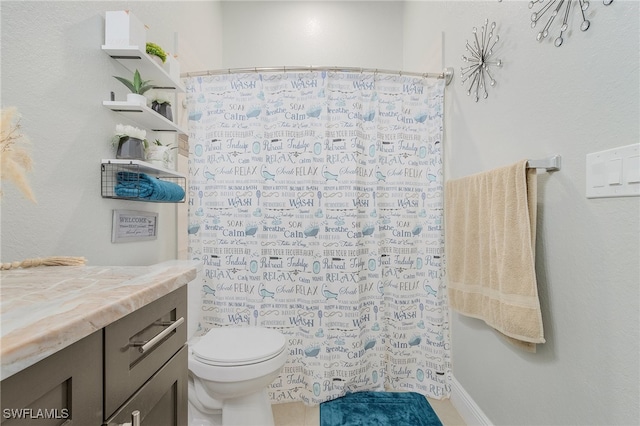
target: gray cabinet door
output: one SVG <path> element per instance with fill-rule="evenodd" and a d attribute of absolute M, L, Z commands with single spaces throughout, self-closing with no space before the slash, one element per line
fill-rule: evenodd
<path fill-rule="evenodd" d="M 187 408 L 188 375 L 187 370 L 188 351 L 185 345 L 179 352 L 155 374 L 106 422 L 107 426 L 114 426 L 127 423 L 136 424 L 133 420 L 134 415 L 138 417 L 139 425 L 156 426 L 186 426 L 188 421 Z"/>
<path fill-rule="evenodd" d="M 13 375 L 1 382 L 1 398 L 2 415 L 0 419 L 1 426 L 28 425 L 47 426 L 51 425 L 80 426 L 101 425 L 103 420 L 102 399 L 103 372 L 102 367 L 102 330 L 99 330 L 79 341 L 24 370 Z"/>

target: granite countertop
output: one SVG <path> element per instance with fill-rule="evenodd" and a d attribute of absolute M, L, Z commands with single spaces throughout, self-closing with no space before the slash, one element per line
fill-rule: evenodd
<path fill-rule="evenodd" d="M 132 312 L 185 285 L 197 276 L 198 262 L 174 260 L 150 266 L 120 267 L 98 266 L 64 266 L 42 267 L 1 271 L 0 276 L 0 381 L 97 331 Z"/>

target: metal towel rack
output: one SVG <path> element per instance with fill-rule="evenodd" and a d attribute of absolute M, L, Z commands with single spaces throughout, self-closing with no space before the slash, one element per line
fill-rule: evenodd
<path fill-rule="evenodd" d="M 561 155 L 555 155 L 548 158 L 537 160 L 527 160 L 527 168 L 543 169 L 549 172 L 555 171 L 559 171 L 561 167 Z"/>

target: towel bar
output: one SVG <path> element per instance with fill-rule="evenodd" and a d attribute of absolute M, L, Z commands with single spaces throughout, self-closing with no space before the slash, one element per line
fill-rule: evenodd
<path fill-rule="evenodd" d="M 528 160 L 527 164 L 527 168 L 544 169 L 548 172 L 559 171 L 561 167 L 561 155 L 555 155 L 548 158 L 537 160 Z"/>

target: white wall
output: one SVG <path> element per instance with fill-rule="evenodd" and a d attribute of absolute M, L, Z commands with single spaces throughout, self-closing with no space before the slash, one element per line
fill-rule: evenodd
<path fill-rule="evenodd" d="M 413 42 L 415 51 L 428 48 L 427 42 L 415 43 L 438 31 L 445 31 L 445 65 L 456 67 L 455 81 L 446 90 L 446 179 L 455 178 L 509 164 L 525 158 L 536 159 L 555 154 L 562 155 L 562 171 L 538 176 L 537 271 L 547 343 L 538 347 L 538 354 L 524 353 L 506 343 L 481 321 L 453 314 L 452 331 L 453 371 L 456 378 L 494 424 L 566 425 L 628 425 L 640 423 L 639 403 L 640 198 L 585 199 L 585 157 L 588 153 L 639 142 L 639 74 L 640 38 L 638 1 L 614 1 L 610 8 L 594 0 L 588 11 L 592 25 L 586 33 L 577 30 L 577 16 L 573 18 L 573 28 L 561 48 L 534 40 L 537 32 L 530 28 L 530 11 L 525 1 L 407 2 L 405 8 L 405 45 Z M 496 22 L 501 40 L 497 52 L 505 66 L 495 72 L 498 84 L 489 91 L 489 98 L 476 104 L 463 89 L 459 75 L 466 39 L 471 40 L 473 26 L 480 28 L 486 18 Z M 405 50 L 404 68 L 415 68 L 421 61 Z"/>
<path fill-rule="evenodd" d="M 148 27 L 147 40 L 156 42 L 170 51 L 174 51 L 174 33 L 179 32 L 178 52 L 182 69 L 186 71 L 219 66 L 221 51 L 219 3 L 207 2 L 19 2 L 1 1 L 2 39 L 1 99 L 3 107 L 16 106 L 21 114 L 24 133 L 30 138 L 34 170 L 28 176 L 38 204 L 27 201 L 11 184 L 3 184 L 4 196 L 1 201 L 2 262 L 19 261 L 26 258 L 63 255 L 87 257 L 91 265 L 146 265 L 176 257 L 176 233 L 187 231 L 175 227 L 176 205 L 102 199 L 100 195 L 100 159 L 115 156 L 109 141 L 117 123 L 131 123 L 102 106 L 102 100 L 108 100 L 110 91 L 115 91 L 118 99 L 123 99 L 127 90 L 112 75 L 127 76 L 129 72 L 101 51 L 104 40 L 104 11 L 128 9 Z M 111 216 L 113 208 L 159 212 L 159 229 L 156 241 L 119 244 L 111 244 Z M 149 132 L 148 138 L 158 137 Z"/>
<path fill-rule="evenodd" d="M 402 2 L 353 1 L 224 1 L 223 6 L 223 68 L 285 66 L 342 66 L 386 69 L 397 69 L 402 66 L 402 31 L 403 7 Z"/>

